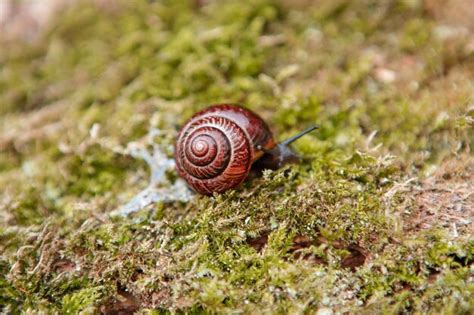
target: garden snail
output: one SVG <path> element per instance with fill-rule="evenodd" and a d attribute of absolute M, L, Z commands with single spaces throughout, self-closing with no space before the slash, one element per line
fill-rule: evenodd
<path fill-rule="evenodd" d="M 178 175 L 184 179 L 192 189 L 201 194 L 209 195 L 215 192 L 220 193 L 232 188 L 236 187 L 246 179 L 254 162 L 258 161 L 259 168 L 277 169 L 286 163 L 297 160 L 298 156 L 289 148 L 289 144 L 311 131 L 317 128 L 317 126 L 310 127 L 297 135 L 277 144 L 274 141 L 271 131 L 263 119 L 253 112 L 240 106 L 227 104 L 220 104 L 211 106 L 193 115 L 180 130 L 175 145 L 175 158 Z"/>

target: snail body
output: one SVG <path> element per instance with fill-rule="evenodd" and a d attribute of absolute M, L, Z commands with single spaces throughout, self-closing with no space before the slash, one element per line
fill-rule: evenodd
<path fill-rule="evenodd" d="M 273 136 L 268 126 L 261 117 L 249 110 L 237 105 L 225 104 L 211 106 L 197 113 L 190 118 L 181 129 L 178 135 L 175 146 L 175 158 L 178 175 L 184 179 L 192 189 L 199 193 L 209 195 L 215 192 L 220 193 L 240 185 L 247 177 L 254 162 L 258 160 L 269 161 L 268 165 L 262 164 L 264 168 L 277 168 L 283 164 L 285 159 L 293 159 L 296 155 L 286 147 L 291 141 L 283 146 L 274 142 Z"/>

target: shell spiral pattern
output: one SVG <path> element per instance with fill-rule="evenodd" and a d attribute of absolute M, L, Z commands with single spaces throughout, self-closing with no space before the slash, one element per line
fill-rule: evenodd
<path fill-rule="evenodd" d="M 215 111 L 204 115 L 193 117 L 182 129 L 176 143 L 175 151 L 178 174 L 185 179 L 192 188 L 202 194 L 211 194 L 215 192 L 221 192 L 239 185 L 246 177 L 251 166 L 253 152 L 249 138 L 245 131 L 234 121 L 228 117 L 221 116 Z"/>

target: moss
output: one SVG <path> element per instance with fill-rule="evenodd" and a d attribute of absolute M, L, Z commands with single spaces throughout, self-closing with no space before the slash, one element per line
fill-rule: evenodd
<path fill-rule="evenodd" d="M 62 305 L 61 312 L 68 314 L 74 314 L 80 312 L 92 312 L 97 301 L 100 297 L 101 287 L 97 288 L 87 288 L 71 294 L 65 295 L 62 299 Z"/>
<path fill-rule="evenodd" d="M 297 2 L 264 0 L 249 2 L 153 1 L 120 1 L 109 7 L 85 0 L 64 9 L 35 42 L 9 41 L 7 50 L 0 51 L 0 186 L 0 303 L 3 311 L 60 312 L 64 313 L 145 310 L 158 313 L 178 312 L 193 313 L 312 313 L 322 308 L 342 313 L 468 313 L 474 310 L 472 280 L 473 243 L 464 221 L 442 221 L 426 228 L 411 222 L 416 214 L 429 216 L 433 202 L 423 203 L 423 191 L 434 169 L 443 169 L 442 161 L 461 155 L 472 161 L 472 87 L 469 55 L 461 47 L 469 43 L 461 35 L 454 51 L 442 48 L 450 45 L 435 32 L 442 23 L 423 1 L 321 1 L 301 8 Z M 140 145 L 150 128 L 158 128 L 166 134 L 156 141 L 171 145 L 178 126 L 197 110 L 215 102 L 241 102 L 267 119 L 277 139 L 282 139 L 313 123 L 319 123 L 321 128 L 293 145 L 303 156 L 301 163 L 266 172 L 231 191 L 210 197 L 196 196 L 190 202 L 159 203 L 124 218 L 110 218 L 108 214 L 149 184 L 146 165 L 126 153 L 125 147 L 133 142 Z M 470 184 L 471 165 L 442 177 L 451 192 Z M 437 213 L 473 204 L 467 198 L 457 205 L 440 203 Z M 456 186 L 448 178 L 457 178 Z"/>

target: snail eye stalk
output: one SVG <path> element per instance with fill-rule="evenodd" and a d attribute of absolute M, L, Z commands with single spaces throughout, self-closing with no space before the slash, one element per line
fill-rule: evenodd
<path fill-rule="evenodd" d="M 281 142 L 279 145 L 283 145 L 286 146 L 290 144 L 299 139 L 305 135 L 317 129 L 319 129 L 319 125 L 314 125 L 310 127 L 293 136 Z"/>

